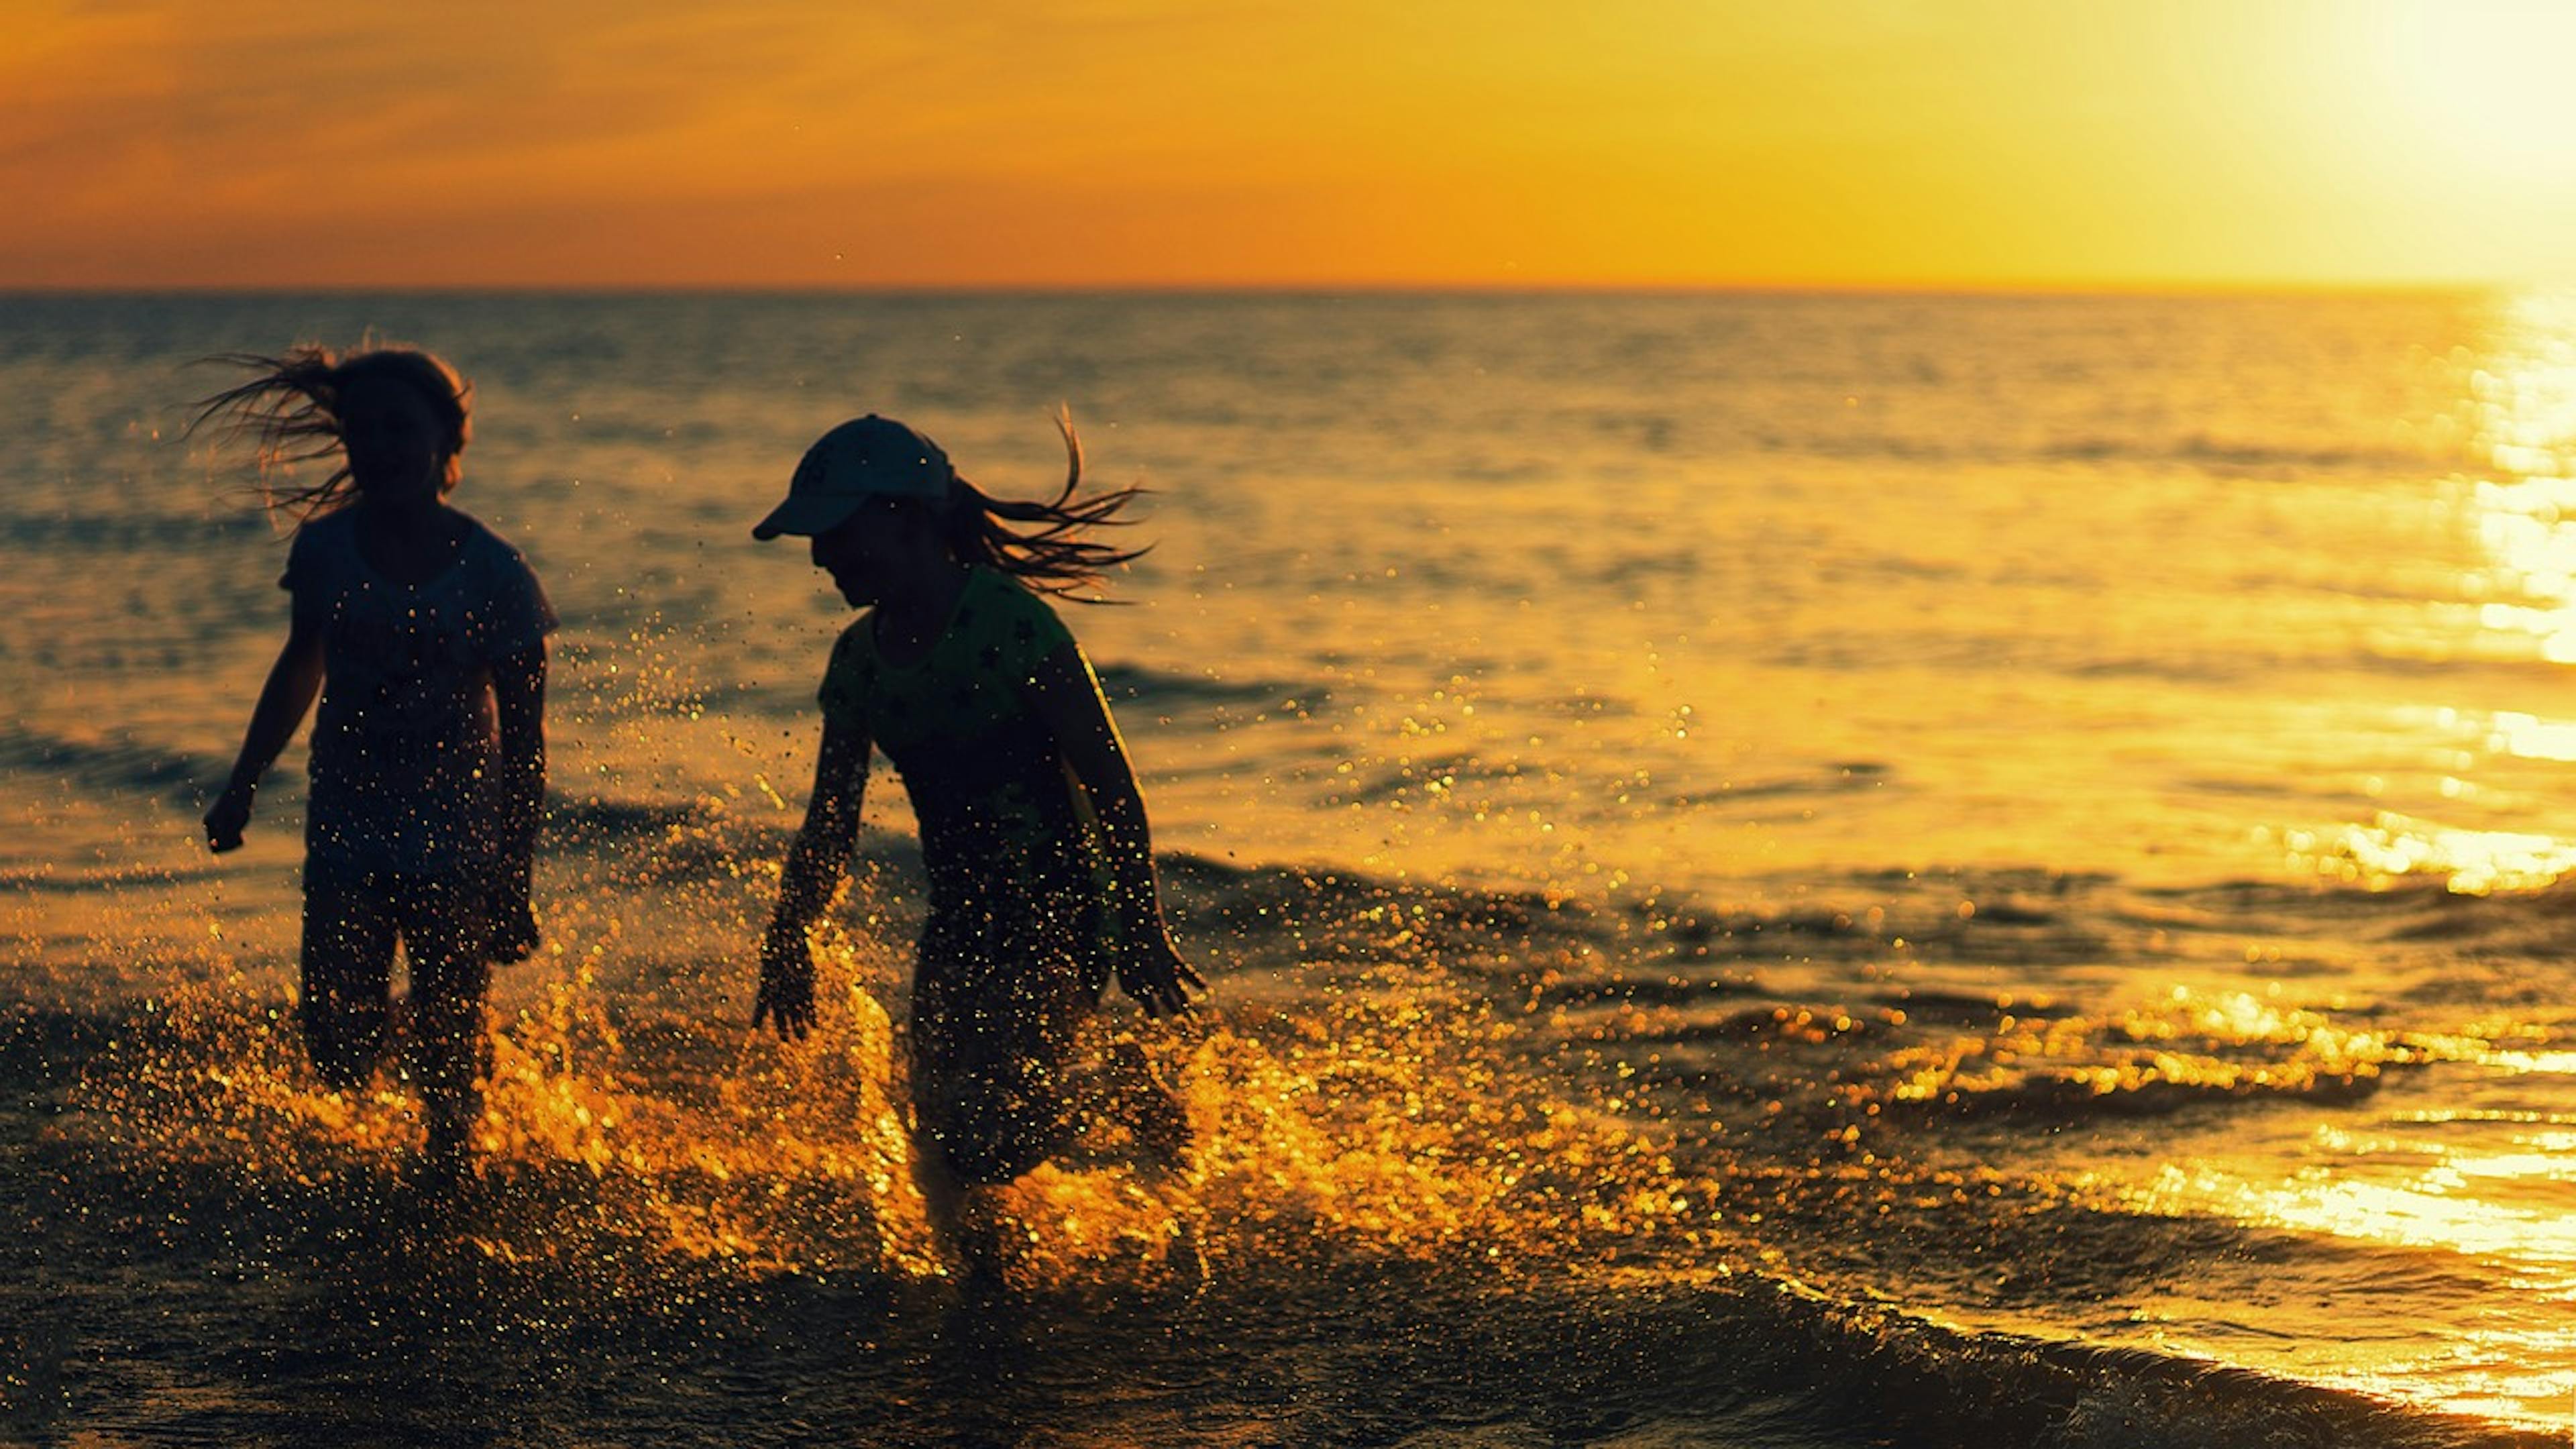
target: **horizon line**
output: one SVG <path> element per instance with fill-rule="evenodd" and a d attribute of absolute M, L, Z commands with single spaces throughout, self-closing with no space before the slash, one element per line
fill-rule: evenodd
<path fill-rule="evenodd" d="M 1139 297 L 1541 296 L 2018 297 L 2206 297 L 2308 295 L 2447 295 L 2548 292 L 2567 289 L 2565 281 L 2465 279 L 2301 280 L 2227 279 L 1965 281 L 1609 281 L 1499 282 L 1373 281 L 814 283 L 693 282 L 685 283 L 414 282 L 352 283 L 0 283 L 0 296 L 79 298 L 322 296 L 553 296 L 1008 297 L 1134 296 Z"/>

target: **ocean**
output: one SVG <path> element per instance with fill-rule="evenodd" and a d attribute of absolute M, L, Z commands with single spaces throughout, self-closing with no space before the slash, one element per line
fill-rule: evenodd
<path fill-rule="evenodd" d="M 2576 885 L 2576 299 L 2470 292 L 2198 296 L 1625 294 L 7 295 L 0 319 L 0 1097 L 0 1441 L 38 1444 L 2031 1445 L 2564 1443 L 2576 1405 Z M 941 1265 L 906 1177 L 896 1039 L 921 882 L 899 784 L 877 771 L 853 887 L 825 933 L 824 1029 L 790 1048 L 747 1029 L 757 936 L 811 776 L 820 671 L 848 611 L 797 545 L 748 536 L 815 435 L 868 410 L 920 426 L 988 493 L 1038 496 L 1061 479 L 1054 408 L 1071 408 L 1098 485 L 1148 488 L 1106 605 L 1063 610 L 1102 673 L 1146 791 L 1178 939 L 1216 987 L 1195 1026 L 1144 1033 L 1183 1081 L 1201 1152 L 1180 1188 L 1079 1159 L 1016 1183 L 995 1207 L 1007 1289 L 962 1292 Z M 185 422 L 228 375 L 199 358 L 372 336 L 436 349 L 477 385 L 459 504 L 523 548 L 557 604 L 540 955 L 499 975 L 486 1195 L 428 1224 L 400 1181 L 418 1110 L 398 1072 L 367 1094 L 325 1094 L 302 1070 L 292 1028 L 302 748 L 272 773 L 244 852 L 211 858 L 197 828 L 284 631 L 283 543 L 238 452 Z"/>

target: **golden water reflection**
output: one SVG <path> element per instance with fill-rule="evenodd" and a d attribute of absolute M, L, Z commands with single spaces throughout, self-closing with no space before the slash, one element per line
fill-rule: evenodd
<path fill-rule="evenodd" d="M 2367 824 L 2349 824 L 2326 831 L 2291 830 L 2282 838 L 2291 867 L 2378 889 L 2410 876 L 2441 875 L 2453 893 L 2471 895 L 2544 888 L 2576 869 L 2576 843 L 2549 834 L 2445 827 L 2390 811 L 2381 811 Z"/>
<path fill-rule="evenodd" d="M 2444 653 L 2453 660 L 2576 664 L 2576 294 L 2532 294 L 2500 300 L 2491 339 L 2479 353 L 2454 353 L 2455 399 L 2436 423 L 2465 439 L 2461 462 L 2481 476 L 2455 477 L 2443 487 L 2465 503 L 2468 561 L 2455 598 L 2427 600 L 2431 612 L 2461 620 L 2467 630 Z M 2576 835 L 2559 831 L 2546 806 L 2519 806 L 2516 796 L 2550 788 L 2546 777 L 2510 775 L 2503 765 L 2576 763 L 2576 722 L 2529 710 L 2481 709 L 2457 694 L 2438 705 L 2395 710 L 2398 725 L 2417 746 L 2419 808 L 2483 810 L 2475 823 L 2436 821 L 2396 808 L 2376 810 L 2370 820 L 2283 830 L 2276 839 L 2292 869 L 2378 890 L 2410 877 L 2440 877 L 2455 894 L 2543 889 L 2576 870 Z M 2387 784 L 2375 766 L 2361 788 L 2375 799 Z M 2529 692 L 2493 703 L 2523 703 Z"/>
<path fill-rule="evenodd" d="M 2180 1215 L 2213 1214 L 2251 1224 L 2382 1247 L 2460 1255 L 2456 1268 L 2424 1270 L 2430 1278 L 2454 1277 L 2485 1304 L 2475 1323 L 2431 1342 L 2396 1323 L 2379 1323 L 2358 1334 L 2309 1336 L 2300 1341 L 2297 1373 L 2380 1397 L 2427 1404 L 2445 1411 L 2559 1427 L 2576 1377 L 2576 1340 L 2566 1325 L 2576 1306 L 2576 1215 L 2564 1203 L 2576 1195 L 2576 1131 L 2563 1124 L 2519 1136 L 2504 1150 L 2457 1150 L 2398 1129 L 2439 1130 L 2438 1119 L 2365 1132 L 2321 1128 L 2312 1145 L 2328 1161 L 2280 1178 L 2255 1161 L 2169 1164 L 2136 1195 L 2141 1208 Z"/>
<path fill-rule="evenodd" d="M 2493 476 L 2474 480 L 2473 495 L 2478 543 L 2488 563 L 2466 582 L 2468 597 L 2486 600 L 2479 608 L 2480 626 L 2489 631 L 2530 637 L 2540 658 L 2556 663 L 2576 662 L 2576 295 L 2528 295 L 2506 303 L 2489 356 L 2467 377 L 2466 421 L 2471 437 L 2470 457 L 2484 460 Z"/>

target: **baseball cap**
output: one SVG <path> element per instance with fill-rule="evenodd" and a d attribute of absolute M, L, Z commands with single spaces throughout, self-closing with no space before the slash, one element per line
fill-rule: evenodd
<path fill-rule="evenodd" d="M 879 496 L 945 500 L 955 473 L 946 454 L 931 440 L 900 422 L 871 414 L 834 427 L 810 447 L 794 472 L 787 498 L 753 529 L 754 538 L 768 540 L 784 534 L 808 536 L 824 533 L 846 520 L 863 502 Z"/>

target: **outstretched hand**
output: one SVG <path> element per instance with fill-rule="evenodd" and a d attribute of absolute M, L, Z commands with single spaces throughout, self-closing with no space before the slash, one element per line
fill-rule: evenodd
<path fill-rule="evenodd" d="M 1206 994 L 1210 989 L 1204 978 L 1180 956 L 1169 936 L 1158 931 L 1122 954 L 1116 972 L 1120 988 L 1140 1005 L 1149 1017 L 1160 1018 L 1185 1014 L 1194 1009 L 1186 987 Z"/>
<path fill-rule="evenodd" d="M 766 1022 L 773 1026 L 781 1040 L 803 1040 L 815 1025 L 814 972 L 810 947 L 803 930 L 785 930 L 774 925 L 765 937 L 761 952 L 759 985 L 751 1024 L 757 1031 Z"/>
<path fill-rule="evenodd" d="M 252 815 L 253 790 L 235 784 L 226 788 L 203 818 L 209 846 L 214 853 L 224 853 L 241 847 L 245 829 Z"/>

